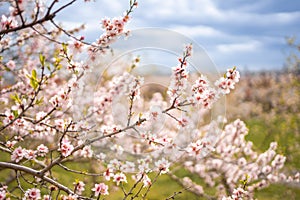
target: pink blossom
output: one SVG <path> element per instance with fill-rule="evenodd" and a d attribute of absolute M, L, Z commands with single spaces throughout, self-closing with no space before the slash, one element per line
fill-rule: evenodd
<path fill-rule="evenodd" d="M 98 184 L 95 184 L 94 188 L 91 190 L 95 192 L 95 197 L 98 197 L 100 195 L 107 195 L 109 194 L 108 190 L 108 186 L 106 184 L 102 183 Z"/>
<path fill-rule="evenodd" d="M 18 23 L 15 18 L 11 17 L 12 16 L 7 17 L 4 15 L 2 15 L 1 20 L 1 24 L 2 30 L 4 30 L 14 28 L 18 26 Z"/>
<path fill-rule="evenodd" d="M 243 157 L 241 158 L 239 158 L 238 161 L 238 165 L 243 166 L 245 166 L 247 164 L 247 160 Z"/>
<path fill-rule="evenodd" d="M 61 89 L 57 94 L 50 98 L 49 102 L 51 103 L 53 107 L 57 107 L 62 106 L 62 104 L 66 102 L 67 99 L 68 101 L 68 96 L 69 92 L 64 90 L 65 89 Z"/>
<path fill-rule="evenodd" d="M 51 200 L 50 195 L 43 195 L 43 198 L 41 199 L 46 200 Z"/>
<path fill-rule="evenodd" d="M 15 141 L 7 141 L 6 143 L 6 147 L 10 148 L 14 147 L 14 145 L 18 142 L 14 140 Z"/>
<path fill-rule="evenodd" d="M 76 39 L 77 40 L 73 39 L 71 39 L 73 40 L 68 42 L 71 50 L 73 51 L 73 54 L 81 53 L 83 49 L 84 45 L 84 43 L 80 42 L 84 40 L 84 38 L 82 35 L 81 37 Z"/>
<path fill-rule="evenodd" d="M 201 105 L 205 108 L 211 109 L 212 105 L 219 97 L 216 90 L 215 89 L 210 87 L 209 84 L 209 82 L 205 76 L 201 75 L 201 76 L 195 83 L 192 87 L 193 94 L 192 101 L 197 103 Z"/>
<path fill-rule="evenodd" d="M 127 179 L 124 173 L 120 172 L 120 173 L 115 174 L 113 178 L 113 182 L 116 182 L 117 186 L 118 184 L 119 186 L 120 182 L 124 182 L 127 183 Z"/>
<path fill-rule="evenodd" d="M 78 195 L 74 194 L 69 194 L 68 196 L 64 195 L 61 195 L 60 199 L 61 197 L 61 200 L 78 200 Z"/>
<path fill-rule="evenodd" d="M 227 79 L 231 79 L 232 80 L 236 83 L 239 82 L 240 76 L 239 71 L 236 70 L 236 67 L 231 68 L 233 69 L 227 69 L 226 76 Z"/>
<path fill-rule="evenodd" d="M 46 118 L 44 117 L 48 114 L 46 112 L 42 111 L 41 111 L 37 113 L 36 116 L 36 120 L 38 120 L 38 121 L 42 119 L 44 119 L 44 120 L 42 121 L 46 120 L 43 118 Z"/>
<path fill-rule="evenodd" d="M 187 126 L 189 121 L 187 120 L 189 119 L 182 117 L 184 118 L 181 118 L 178 122 L 179 127 L 186 127 Z"/>
<path fill-rule="evenodd" d="M 43 157 L 47 154 L 49 150 L 48 151 L 48 147 L 43 144 L 42 144 L 38 146 L 37 149 L 37 155 Z"/>
<path fill-rule="evenodd" d="M 107 169 L 103 174 L 103 175 L 107 181 L 109 181 L 111 177 L 115 176 L 114 175 L 113 170 L 111 168 L 107 168 Z"/>
<path fill-rule="evenodd" d="M 65 127 L 65 123 L 63 119 L 56 119 L 54 122 L 56 126 L 57 129 L 61 131 L 64 131 Z"/>
<path fill-rule="evenodd" d="M 62 156 L 67 157 L 70 155 L 71 155 L 72 151 L 73 151 L 74 147 L 70 142 L 68 139 L 63 139 L 62 144 L 61 142 L 59 150 L 61 151 Z"/>
<path fill-rule="evenodd" d="M 7 62 L 6 65 L 10 70 L 14 70 L 16 66 L 15 62 L 12 60 L 11 60 Z"/>
<path fill-rule="evenodd" d="M 13 151 L 13 152 L 11 156 L 11 160 L 16 162 L 17 163 L 23 159 L 25 157 L 26 153 L 26 149 L 21 148 L 23 147 L 19 147 L 17 148 Z"/>
<path fill-rule="evenodd" d="M 36 158 L 36 151 L 32 150 L 28 149 L 30 150 L 26 150 L 25 153 L 25 158 L 29 160 L 32 160 Z"/>
<path fill-rule="evenodd" d="M 85 190 L 84 185 L 85 187 L 85 183 L 81 181 L 76 182 L 72 183 L 75 185 L 75 189 L 74 190 L 77 194 L 81 195 L 84 190 Z"/>
<path fill-rule="evenodd" d="M 169 168 L 171 163 L 164 158 L 161 158 L 163 159 L 157 161 L 156 163 L 155 161 L 155 166 L 157 167 L 158 171 L 160 171 L 161 174 L 165 174 L 165 173 L 169 172 Z"/>
<path fill-rule="evenodd" d="M 193 48 L 192 49 L 192 44 L 189 44 L 185 46 L 185 55 L 188 56 L 192 56 L 192 52 Z"/>
<path fill-rule="evenodd" d="M 133 162 L 127 161 L 126 160 L 125 164 L 122 164 L 120 168 L 121 171 L 125 173 L 131 173 L 135 171 L 135 164 Z"/>
<path fill-rule="evenodd" d="M 167 92 L 170 98 L 171 103 L 182 94 L 187 87 L 188 83 L 188 76 L 189 78 L 188 72 L 186 69 L 187 63 L 186 58 L 190 56 L 191 56 L 192 47 L 191 45 L 187 45 L 183 54 L 183 57 L 179 58 L 179 65 L 175 67 L 172 68 L 172 72 L 171 81 Z"/>
<path fill-rule="evenodd" d="M 223 77 L 220 78 L 220 79 L 215 82 L 215 84 L 219 89 L 220 93 L 224 94 L 228 94 L 230 93 L 230 89 L 234 89 L 234 83 L 231 79 L 227 79 Z"/>
<path fill-rule="evenodd" d="M 119 160 L 115 159 L 112 160 L 111 159 L 107 167 L 108 168 L 109 168 L 113 170 L 119 170 L 121 166 L 121 162 Z"/>
<path fill-rule="evenodd" d="M 232 193 L 232 197 L 233 199 L 242 200 L 245 194 L 246 196 L 247 192 L 246 190 L 245 192 L 245 190 L 241 188 L 236 188 L 238 189 L 234 189 Z"/>
<path fill-rule="evenodd" d="M 148 187 L 153 184 L 152 183 L 152 182 L 150 178 L 145 174 L 143 178 L 143 187 Z"/>
<path fill-rule="evenodd" d="M 41 199 L 41 197 L 40 190 L 36 188 L 31 188 L 33 189 L 28 189 L 25 193 L 25 199 L 30 200 L 36 200 Z"/>
<path fill-rule="evenodd" d="M 214 83 L 219 88 L 219 92 L 223 94 L 227 94 L 230 93 L 230 89 L 234 89 L 235 83 L 239 82 L 240 74 L 239 76 L 239 72 L 235 69 L 237 68 L 235 67 L 231 69 L 228 69 L 224 76 L 225 77 L 222 77 Z"/>
<path fill-rule="evenodd" d="M 105 18 L 102 19 L 102 27 L 105 31 L 105 33 L 103 33 L 97 41 L 97 44 L 101 46 L 101 47 L 105 47 L 108 46 L 113 42 L 120 36 L 123 34 L 126 34 L 126 32 L 124 29 L 125 23 L 127 23 L 130 16 L 126 15 L 124 17 L 114 18 L 113 19 Z"/>
<path fill-rule="evenodd" d="M 203 150 L 214 151 L 214 147 L 212 146 L 210 142 L 205 139 L 200 139 L 202 140 L 198 140 L 194 143 L 189 144 L 187 148 L 186 149 L 186 150 L 189 154 L 193 156 L 197 156 L 201 154 Z"/>
<path fill-rule="evenodd" d="M 146 172 L 146 173 L 151 172 L 151 170 L 149 166 L 149 163 L 144 161 L 140 161 L 138 166 L 139 172 L 143 173 Z"/>
<path fill-rule="evenodd" d="M 5 125 L 8 124 L 15 118 L 13 113 L 9 110 L 6 110 L 5 112 L 5 116 L 6 116 L 3 121 L 4 126 Z"/>
<path fill-rule="evenodd" d="M 80 152 L 80 156 L 84 157 L 85 158 L 91 158 L 93 155 L 93 149 L 92 151 L 91 146 L 85 146 Z"/>
<path fill-rule="evenodd" d="M 273 167 L 279 169 L 281 169 L 283 167 L 286 160 L 286 157 L 282 155 L 276 155 L 274 159 L 271 164 L 272 166 Z"/>
<path fill-rule="evenodd" d="M 0 200 L 5 200 L 6 199 L 7 187 L 8 186 L 2 186 L 4 187 L 0 187 Z"/>

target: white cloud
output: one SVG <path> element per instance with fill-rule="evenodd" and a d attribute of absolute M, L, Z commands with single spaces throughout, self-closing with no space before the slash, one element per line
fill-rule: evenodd
<path fill-rule="evenodd" d="M 221 36 L 225 34 L 217 30 L 212 27 L 208 26 L 196 25 L 198 26 L 189 26 L 179 25 L 181 26 L 176 26 L 172 27 L 172 29 L 182 34 L 186 35 L 190 37 L 197 37 L 201 36 L 208 37 L 212 37 Z"/>
<path fill-rule="evenodd" d="M 257 41 L 249 41 L 251 42 L 239 43 L 223 44 L 217 45 L 217 50 L 223 53 L 231 53 L 235 54 L 241 52 L 249 52 L 254 51 L 260 47 L 261 45 L 261 43 Z"/>
<path fill-rule="evenodd" d="M 300 16 L 300 12 L 296 12 L 286 13 L 282 12 L 278 13 L 267 13 L 263 14 L 255 13 L 241 13 L 233 11 L 228 13 L 227 12 L 227 17 L 224 16 L 223 20 L 228 21 L 233 21 L 238 24 L 243 24 L 257 26 L 261 26 L 272 27 L 272 26 L 276 27 L 276 26 L 288 24 L 295 21 L 299 20 Z"/>
<path fill-rule="evenodd" d="M 153 0 L 149 1 L 142 1 L 139 5 L 149 12 L 142 12 L 141 17 L 144 17 L 148 19 L 166 19 L 170 20 L 174 19 L 179 20 L 187 20 L 192 18 L 199 19 L 203 19 L 222 18 L 223 16 L 222 12 L 219 10 L 211 0 L 191 0 L 187 1 L 177 0 L 163 0 L 165 1 L 157 0 Z"/>

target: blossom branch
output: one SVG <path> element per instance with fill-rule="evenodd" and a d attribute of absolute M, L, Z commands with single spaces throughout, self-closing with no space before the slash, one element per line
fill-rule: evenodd
<path fill-rule="evenodd" d="M 45 181 L 51 184 L 52 184 L 60 189 L 64 191 L 68 194 L 73 194 L 73 191 L 71 190 L 67 187 L 48 177 L 41 173 L 41 172 L 28 167 L 12 163 L 2 162 L 0 160 L 0 167 L 2 168 L 6 168 L 24 172 L 40 178 Z"/>
<path fill-rule="evenodd" d="M 95 177 L 103 176 L 103 174 L 93 173 L 92 173 L 81 171 L 71 169 L 60 163 L 58 163 L 58 166 L 62 167 L 64 170 L 74 173 L 79 174 L 90 176 L 97 176 Z"/>
<path fill-rule="evenodd" d="M 147 188 L 146 192 L 142 195 L 143 200 L 146 199 L 147 196 L 152 186 L 157 180 L 158 178 L 161 174 L 161 171 L 163 170 L 159 170 L 159 171 L 154 178 L 152 182 L 152 184 L 150 184 Z"/>
<path fill-rule="evenodd" d="M 71 155 L 77 151 L 85 147 L 86 146 L 91 144 L 97 141 L 102 140 L 102 139 L 111 137 L 122 132 L 124 132 L 130 129 L 133 129 L 134 127 L 139 125 L 146 121 L 146 119 L 145 118 L 141 118 L 135 123 L 122 129 L 118 130 L 115 131 L 109 134 L 101 135 L 91 139 L 87 139 L 84 143 L 75 147 L 70 154 Z M 51 168 L 59 163 L 65 159 L 66 157 L 61 156 L 57 158 L 56 158 L 53 162 L 41 171 L 41 174 L 44 174 L 51 169 Z"/>
<path fill-rule="evenodd" d="M 125 194 L 123 200 L 126 200 L 129 196 L 133 194 L 133 191 L 137 186 L 143 179 L 144 177 L 144 173 L 142 173 L 140 177 L 134 184 L 130 189 L 128 193 Z M 134 199 L 136 197 L 134 196 L 130 199 Z"/>

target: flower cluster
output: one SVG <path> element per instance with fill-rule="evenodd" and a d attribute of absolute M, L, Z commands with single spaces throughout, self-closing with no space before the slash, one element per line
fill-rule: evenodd
<path fill-rule="evenodd" d="M 195 83 L 192 87 L 192 90 L 193 94 L 191 99 L 189 100 L 193 103 L 196 103 L 201 105 L 205 108 L 211 109 L 210 108 L 212 107 L 213 103 L 217 101 L 221 95 L 229 94 L 230 93 L 230 89 L 234 89 L 235 84 L 240 81 L 239 80 L 240 76 L 238 70 L 237 72 L 236 67 L 235 67 L 231 69 L 228 69 L 224 76 L 215 82 L 216 89 L 210 86 L 210 84 L 207 78 L 203 75 L 200 76 L 200 77 Z"/>
<path fill-rule="evenodd" d="M 7 190 L 7 186 L 3 186 L 5 187 L 0 187 L 0 200 L 4 200 L 8 198 L 6 198 Z"/>
<path fill-rule="evenodd" d="M 105 31 L 106 32 L 102 35 L 100 37 L 97 42 L 97 44 L 103 47 L 105 47 L 109 45 L 119 37 L 124 31 L 125 22 L 126 23 L 127 23 L 129 19 L 129 16 L 127 15 L 123 16 L 125 17 L 119 18 L 110 19 L 106 18 L 102 19 L 102 27 Z"/>
<path fill-rule="evenodd" d="M 173 68 L 172 71 L 171 81 L 169 86 L 168 89 L 168 94 L 171 99 L 171 103 L 172 102 L 184 93 L 182 92 L 187 88 L 188 82 L 188 73 L 186 67 L 187 69 L 187 59 L 190 55 L 191 56 L 192 49 L 192 45 L 187 45 L 183 54 L 183 57 L 179 58 L 179 65 Z"/>
<path fill-rule="evenodd" d="M 157 161 L 156 163 L 155 161 L 155 166 L 156 166 L 158 171 L 162 174 L 164 174 L 168 172 L 169 172 L 169 168 L 171 164 L 169 161 L 164 158 L 161 158 L 163 159 Z"/>
<path fill-rule="evenodd" d="M 127 183 L 127 179 L 125 174 L 123 173 L 118 173 L 114 175 L 113 178 L 113 182 L 116 182 L 117 186 L 118 185 L 122 182 L 123 182 Z"/>
<path fill-rule="evenodd" d="M 246 191 L 242 188 L 237 188 L 235 189 L 234 189 L 231 196 L 227 197 L 222 197 L 222 200 L 242 200 L 246 198 L 244 197 L 247 197 L 248 192 Z"/>
<path fill-rule="evenodd" d="M 21 161 L 24 158 L 28 160 L 32 160 L 36 158 L 37 156 L 41 157 L 45 157 L 45 155 L 49 152 L 48 147 L 43 144 L 42 144 L 38 146 L 36 150 L 27 149 L 23 148 L 20 146 L 13 150 L 11 157 L 11 160 L 17 163 Z M 8 142 L 6 146 L 7 146 L 10 148 L 14 147 L 13 146 L 12 143 L 17 143 L 17 141 L 12 141 L 14 142 Z"/>
<path fill-rule="evenodd" d="M 16 19 L 14 18 L 16 17 L 11 16 L 7 17 L 4 15 L 2 15 L 1 18 L 1 26 L 2 30 L 14 28 L 18 26 L 18 23 Z"/>
<path fill-rule="evenodd" d="M 62 104 L 68 104 L 68 102 L 66 103 L 66 102 L 68 99 L 70 103 L 71 102 L 69 98 L 69 91 L 67 91 L 63 89 L 61 89 L 58 93 L 58 94 L 52 97 L 49 101 L 52 105 L 54 107 L 58 107 L 64 105 Z"/>
<path fill-rule="evenodd" d="M 75 187 L 75 189 L 74 190 L 76 194 L 81 195 L 84 190 L 85 190 L 85 183 L 81 181 L 77 181 L 73 183 Z"/>
<path fill-rule="evenodd" d="M 241 120 L 237 120 L 232 123 L 225 126 L 224 130 L 221 134 L 220 138 L 217 143 L 213 155 L 209 155 L 203 160 L 199 160 L 194 164 L 187 161 L 185 165 L 188 170 L 199 175 L 210 186 L 218 185 L 221 191 L 227 188 L 232 195 L 222 199 L 242 199 L 248 197 L 251 199 L 255 190 L 261 189 L 267 186 L 271 183 L 296 181 L 297 174 L 293 177 L 288 177 L 279 171 L 283 168 L 286 159 L 285 157 L 275 152 L 277 145 L 275 142 L 271 143 L 269 149 L 263 153 L 259 154 L 252 149 L 252 142 L 245 140 L 245 136 L 248 134 L 248 130 L 245 125 Z M 188 147 L 187 151 L 197 155 L 200 146 L 195 144 Z M 246 178 L 247 192 L 240 188 L 235 189 L 241 180 L 245 180 Z M 218 181 L 220 178 L 224 180 L 223 182 Z"/>
<path fill-rule="evenodd" d="M 100 195 L 107 195 L 109 194 L 108 190 L 108 186 L 103 183 L 98 183 L 100 184 L 95 184 L 94 188 L 91 190 L 95 192 L 95 197 L 98 197 Z"/>
<path fill-rule="evenodd" d="M 240 75 L 238 71 L 237 71 L 235 67 L 232 69 L 228 69 L 224 76 L 225 77 L 220 78 L 215 84 L 219 89 L 222 94 L 228 94 L 230 93 L 230 89 L 234 89 L 236 83 L 239 82 Z"/>
<path fill-rule="evenodd" d="M 215 150 L 212 144 L 210 144 L 210 142 L 205 139 L 201 139 L 203 140 L 197 140 L 196 142 L 190 143 L 188 147 L 187 146 L 186 150 L 189 154 L 189 155 L 197 157 L 200 154 L 204 151 L 206 152 L 210 152 Z"/>
<path fill-rule="evenodd" d="M 218 94 L 216 90 L 214 88 L 210 87 L 208 79 L 203 75 L 202 74 L 192 87 L 193 94 L 192 101 L 192 102 L 196 102 L 203 106 L 205 108 L 211 108 L 211 107 L 213 104 L 218 98 Z"/>
<path fill-rule="evenodd" d="M 72 151 L 73 151 L 74 147 L 71 143 L 67 138 L 65 138 L 61 141 L 59 151 L 60 151 L 63 157 L 69 157 L 67 156 L 71 155 Z"/>

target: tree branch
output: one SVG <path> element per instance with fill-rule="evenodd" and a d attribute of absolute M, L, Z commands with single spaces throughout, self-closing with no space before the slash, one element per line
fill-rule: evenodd
<path fill-rule="evenodd" d="M 38 171 L 28 167 L 17 164 L 5 162 L 0 162 L 0 167 L 2 168 L 6 168 L 24 172 L 32 175 L 42 179 L 43 180 L 55 186 L 61 190 L 65 191 L 68 194 L 73 194 L 73 191 L 71 190 L 67 187 L 52 179 L 46 176 Z"/>

